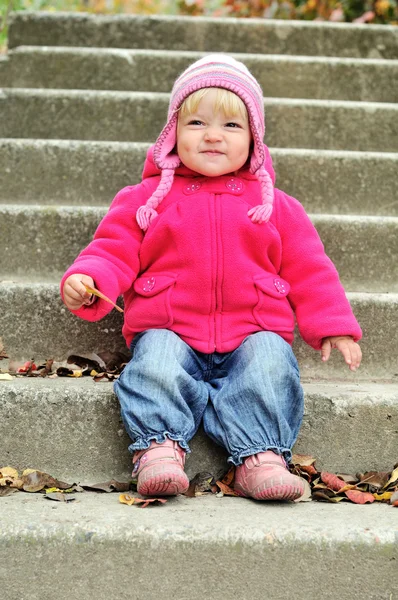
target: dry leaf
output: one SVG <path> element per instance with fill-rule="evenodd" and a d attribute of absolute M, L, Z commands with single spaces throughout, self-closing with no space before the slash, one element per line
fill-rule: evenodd
<path fill-rule="evenodd" d="M 375 500 L 373 494 L 366 492 L 362 492 L 358 490 L 350 490 L 345 492 L 345 495 L 353 502 L 357 504 L 373 503 Z"/>
<path fill-rule="evenodd" d="M 89 293 L 94 295 L 111 304 L 117 310 L 122 313 L 124 312 L 122 308 L 121 308 L 115 303 L 101 292 L 100 291 L 85 284 L 83 284 L 86 289 Z"/>
<path fill-rule="evenodd" d="M 384 493 L 380 494 L 375 493 L 373 494 L 376 501 L 382 501 L 380 502 L 389 501 L 393 495 L 393 492 L 382 492 Z"/>
<path fill-rule="evenodd" d="M 337 477 L 341 479 L 346 483 L 349 484 L 354 485 L 358 482 L 358 478 L 350 474 L 340 473 L 336 473 Z"/>
<path fill-rule="evenodd" d="M 120 503 L 126 504 L 130 506 L 134 504 L 139 505 L 143 508 L 147 507 L 151 503 L 155 503 L 157 502 L 161 504 L 166 504 L 167 500 L 163 498 L 141 498 L 135 497 L 130 494 L 120 494 L 119 499 Z"/>
<path fill-rule="evenodd" d="M 384 472 L 371 471 L 367 472 L 361 476 L 358 485 L 366 484 L 372 486 L 376 488 L 381 488 L 385 487 L 389 478 L 390 473 Z"/>
<path fill-rule="evenodd" d="M 337 503 L 345 499 L 344 496 L 340 496 L 332 495 L 329 494 L 330 490 L 318 490 L 313 493 L 312 497 L 314 500 L 323 501 L 334 503 Z"/>
<path fill-rule="evenodd" d="M 235 476 L 235 469 L 236 471 L 235 465 L 232 465 L 226 474 L 222 477 L 221 482 L 226 485 L 233 488 L 233 484 Z"/>
<path fill-rule="evenodd" d="M 0 497 L 8 496 L 9 495 L 13 493 L 18 491 L 18 489 L 8 486 L 6 487 L 0 487 Z"/>
<path fill-rule="evenodd" d="M 52 366 L 54 361 L 54 359 L 48 359 L 45 364 L 46 365 L 38 367 L 38 371 L 40 372 L 40 376 L 43 377 L 45 377 L 51 374 L 52 370 Z"/>
<path fill-rule="evenodd" d="M 224 495 L 234 496 L 238 496 L 238 494 L 229 486 L 225 484 L 221 481 L 216 481 L 216 485 L 218 486 L 220 490 L 223 494 Z"/>
<path fill-rule="evenodd" d="M 293 454 L 291 461 L 292 464 L 296 466 L 297 465 L 301 467 L 307 467 L 312 466 L 316 462 L 315 458 L 309 455 L 297 454 Z"/>
<path fill-rule="evenodd" d="M 11 467 L 7 466 L 8 467 L 1 467 L 0 470 L 0 478 L 5 477 L 18 478 L 19 476 L 18 471 L 15 469 Z"/>
<path fill-rule="evenodd" d="M 82 484 L 82 488 L 86 490 L 100 491 L 109 492 L 127 492 L 130 488 L 130 482 L 119 482 L 113 479 L 109 481 L 104 483 L 89 484 L 91 485 Z"/>
<path fill-rule="evenodd" d="M 312 496 L 311 487 L 309 483 L 305 480 L 303 480 L 304 482 L 304 491 L 302 495 L 297 499 L 293 502 L 299 503 L 300 502 L 307 502 L 312 500 Z"/>
<path fill-rule="evenodd" d="M 398 467 L 396 467 L 391 474 L 390 478 L 389 479 L 384 487 L 387 488 L 389 485 L 398 481 Z"/>
<path fill-rule="evenodd" d="M 23 486 L 23 490 L 29 492 L 35 492 L 40 491 L 45 488 L 49 488 L 54 487 L 61 489 L 67 489 L 72 487 L 72 485 L 58 480 L 54 478 L 50 475 L 44 472 L 29 469 L 25 471 L 22 476 Z"/>
<path fill-rule="evenodd" d="M 213 475 L 207 472 L 203 472 L 195 475 L 195 476 L 190 482 L 188 490 L 183 494 L 189 497 L 193 497 L 203 495 L 207 493 L 217 493 L 218 491 Z"/>
<path fill-rule="evenodd" d="M 328 472 L 321 472 L 321 480 L 332 490 L 337 492 L 345 486 L 345 482 L 344 481 L 333 474 Z"/>
<path fill-rule="evenodd" d="M 47 491 L 44 497 L 50 500 L 52 500 L 62 502 L 70 502 L 75 500 L 76 499 L 74 496 L 63 494 L 65 493 L 59 492 L 53 492 L 47 493 Z"/>
<path fill-rule="evenodd" d="M 16 377 L 14 377 L 8 373 L 1 373 L 0 376 L 0 381 L 10 381 L 14 379 Z"/>

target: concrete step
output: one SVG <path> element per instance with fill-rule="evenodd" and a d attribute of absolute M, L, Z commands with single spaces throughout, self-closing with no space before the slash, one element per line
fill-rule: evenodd
<path fill-rule="evenodd" d="M 127 449 L 131 442 L 126 434 L 120 415 L 119 405 L 111 383 L 96 383 L 89 377 L 78 380 L 61 378 L 55 380 L 19 378 L 9 382 L 0 382 L 0 467 L 9 464 L 19 469 L 32 467 L 57 475 L 68 481 L 105 481 L 112 478 L 128 480 L 131 470 L 131 457 Z M 391 470 L 397 460 L 398 428 L 398 383 L 374 383 L 366 381 L 358 382 L 352 376 L 352 381 L 344 383 L 304 382 L 305 400 L 305 416 L 294 451 L 316 457 L 317 469 L 349 473 L 370 470 Z M 198 472 L 209 471 L 217 477 L 228 470 L 227 455 L 223 448 L 216 445 L 200 430 L 190 444 L 192 452 L 187 456 L 186 469 L 190 479 Z"/>
<path fill-rule="evenodd" d="M 97 226 L 106 212 L 106 207 L 65 207 L 20 205 L 22 206 L 0 205 L 0 279 L 18 280 L 28 276 L 31 281 L 46 282 L 57 281 L 83 248 L 90 242 Z M 387 292 L 398 292 L 398 217 L 367 217 L 327 215 L 311 215 L 312 219 L 319 232 L 327 253 L 336 265 L 344 286 L 348 291 Z"/>
<path fill-rule="evenodd" d="M 194 498 L 180 497 L 169 499 L 166 505 L 141 510 L 121 504 L 117 494 L 85 493 L 77 495 L 74 503 L 57 503 L 44 500 L 40 494 L 17 493 L 2 499 L 2 530 L 0 536 L 0 570 L 8 600 L 40 600 L 44 588 L 68 589 L 73 585 L 82 600 L 107 600 L 125 595 L 127 589 L 134 589 L 133 597 L 149 599 L 203 600 L 203 586 L 217 586 L 221 591 L 233 586 L 235 595 L 245 600 L 264 600 L 264 589 L 271 600 L 307 600 L 316 596 L 321 585 L 324 600 L 366 598 L 370 600 L 393 599 L 397 592 L 396 576 L 398 511 L 387 505 L 356 506 L 348 503 L 333 505 L 316 502 L 275 504 L 261 503 L 241 498 L 205 496 Z M 18 580 L 18 589 L 5 575 L 12 571 Z M 281 579 L 281 567 L 290 564 L 284 571 Z"/>
<path fill-rule="evenodd" d="M 49 138 L 147 142 L 155 140 L 165 123 L 169 96 L 163 93 L 54 90 L 7 88 L 0 91 L 0 111 L 3 116 L 0 126 L 0 137 L 13 138 Z M 398 104 L 386 103 L 364 103 L 336 101 L 283 99 L 266 98 L 265 103 L 267 130 L 266 142 L 271 146 L 388 152 L 398 152 Z"/>
<path fill-rule="evenodd" d="M 0 62 L 0 83 L 2 87 L 80 89 L 162 92 L 169 92 L 177 76 L 192 63 L 202 57 L 204 53 L 194 52 L 151 50 L 128 50 L 118 49 L 23 46 L 11 51 Z M 370 59 L 358 59 L 270 55 L 234 54 L 235 58 L 244 62 L 262 86 L 265 97 L 305 98 L 379 102 L 398 102 L 398 87 L 390 84 L 398 78 L 398 60 Z"/>
<path fill-rule="evenodd" d="M 0 284 L 0 326 L 1 336 L 10 357 L 24 359 L 34 357 L 38 360 L 44 360 L 48 358 L 64 359 L 70 354 L 108 350 L 125 349 L 125 343 L 121 335 L 123 315 L 114 310 L 104 319 L 95 323 L 88 323 L 77 318 L 69 312 L 60 300 L 58 284 L 17 282 L 2 280 Z M 398 294 L 349 293 L 349 298 L 357 318 L 365 334 L 361 345 L 364 356 L 360 371 L 353 375 L 344 364 L 341 356 L 335 353 L 328 363 L 322 363 L 318 352 L 314 351 L 297 337 L 294 348 L 301 366 L 303 377 L 326 379 L 345 379 L 351 381 L 360 378 L 390 379 L 398 375 L 396 356 L 396 340 L 398 336 Z M 41 272 L 45 278 L 47 265 L 43 264 Z"/>
<path fill-rule="evenodd" d="M 139 182 L 148 145 L 144 143 L 102 142 L 62 140 L 0 139 L 0 152 L 3 167 L 0 171 L 0 203 L 25 204 L 29 203 L 67 205 L 108 205 L 119 189 Z M 398 168 L 398 154 L 383 152 L 379 153 L 270 148 L 277 175 L 277 186 L 300 199 L 307 211 L 317 213 L 398 216 L 398 203 L 393 194 Z"/>
<path fill-rule="evenodd" d="M 108 48 L 132 48 L 170 50 L 189 50 L 207 52 L 235 52 L 265 54 L 354 57 L 363 58 L 398 58 L 398 30 L 392 25 L 373 25 L 339 24 L 324 22 L 199 17 L 118 15 L 114 16 L 97 16 L 81 13 L 37 12 L 23 11 L 11 15 L 8 42 L 9 48 L 24 45 L 63 46 L 88 46 Z"/>

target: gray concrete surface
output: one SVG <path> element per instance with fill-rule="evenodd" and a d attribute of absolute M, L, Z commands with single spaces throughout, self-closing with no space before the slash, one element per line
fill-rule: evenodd
<path fill-rule="evenodd" d="M 3 116 L 0 126 L 0 137 L 81 139 L 143 142 L 155 140 L 165 123 L 167 111 L 168 94 L 160 93 L 92 91 L 88 90 L 39 90 L 7 88 L 0 91 L 0 110 Z M 270 146 L 300 148 L 394 152 L 398 151 L 398 104 L 276 98 L 266 98 L 264 102 L 267 126 L 266 141 Z"/>
<path fill-rule="evenodd" d="M 74 140 L 0 139 L 0 151 L 3 167 L 0 171 L 0 203 L 108 206 L 118 190 L 127 185 L 133 185 L 140 181 L 145 155 L 149 144 L 143 143 L 85 141 Z M 398 216 L 398 201 L 395 197 L 396 177 L 398 170 L 398 153 L 379 152 L 379 153 L 280 148 L 270 148 L 277 175 L 276 185 L 302 202 L 308 212 L 318 213 Z M 16 169 L 19 175 L 15 178 Z"/>
<path fill-rule="evenodd" d="M 0 274 L 2 278 L 16 281 L 25 280 L 44 282 L 59 281 L 67 267 L 73 262 L 78 254 L 91 240 L 96 228 L 106 211 L 106 207 L 76 207 L 0 205 Z M 398 248 L 398 217 L 368 217 L 329 215 L 310 215 L 325 246 L 326 251 L 338 269 L 342 281 L 347 291 L 386 292 L 398 293 Z M 385 269 L 386 261 L 391 261 L 391 268 Z"/>
<path fill-rule="evenodd" d="M 40 284 L 16 283 L 4 280 L 0 282 L 0 329 L 2 338 L 10 357 L 30 359 L 33 355 L 37 360 L 51 358 L 62 359 L 72 353 L 103 350 L 125 349 L 125 343 L 121 335 L 122 315 L 114 310 L 106 317 L 98 322 L 90 323 L 77 318 L 68 311 L 61 301 L 57 284 Z M 381 379 L 392 378 L 398 373 L 396 355 L 398 298 L 397 294 L 354 293 L 348 295 L 355 314 L 363 330 L 364 335 L 361 344 L 364 357 L 360 371 L 357 375 L 361 378 L 367 377 Z M 319 355 L 297 336 L 293 347 L 301 365 L 303 376 L 325 379 L 342 378 L 351 378 L 353 374 L 346 368 L 340 356 L 335 354 L 327 364 L 321 362 Z"/>
<path fill-rule="evenodd" d="M 343 24 L 324 22 L 248 19 L 164 16 L 97 16 L 81 13 L 51 13 L 22 11 L 11 15 L 9 31 L 9 48 L 21 45 L 76 46 L 188 50 L 211 52 L 246 52 L 264 54 L 311 55 L 374 58 L 398 58 L 398 33 L 395 26 Z"/>
<path fill-rule="evenodd" d="M 5 87 L 80 89 L 161 92 L 170 92 L 174 82 L 181 72 L 205 54 L 196 52 L 84 48 L 24 46 L 9 51 L 7 64 L 0 64 L 0 86 Z M 259 82 L 265 97 L 303 98 L 380 102 L 398 102 L 398 89 L 390 83 L 398 77 L 398 60 L 370 59 L 351 59 L 343 58 L 271 55 L 233 54 L 235 58 L 244 62 Z"/>
<path fill-rule="evenodd" d="M 0 381 L 0 466 L 10 465 L 17 469 L 35 468 L 45 471 L 63 480 L 77 479 L 80 483 L 93 483 L 97 481 L 108 481 L 113 478 L 127 480 L 131 471 L 131 458 L 127 450 L 130 443 L 119 414 L 119 406 L 111 383 L 95 383 L 91 378 L 67 379 L 18 378 L 9 382 Z M 394 384 L 380 384 L 356 381 L 352 376 L 351 382 L 341 383 L 304 383 L 305 397 L 305 416 L 298 440 L 294 448 L 295 452 L 315 456 L 317 468 L 334 472 L 356 473 L 371 470 L 390 471 L 398 460 L 398 381 Z M 208 471 L 218 477 L 228 470 L 225 451 L 212 442 L 201 430 L 191 442 L 192 453 L 187 456 L 186 469 L 190 479 L 198 472 Z"/>
<path fill-rule="evenodd" d="M 260 503 L 245 499 L 223 497 L 176 498 L 161 506 L 144 509 L 119 504 L 117 494 L 81 494 L 73 503 L 52 503 L 35 494 L 16 493 L 1 500 L 2 528 L 0 535 L 0 574 L 7 600 L 40 600 L 44 589 L 57 589 L 58 597 L 65 598 L 72 593 L 84 599 L 94 597 L 98 600 L 127 596 L 133 598 L 190 600 L 202 600 L 210 588 L 222 596 L 228 590 L 243 600 L 284 600 L 289 597 L 299 600 L 313 600 L 317 598 L 351 600 L 387 600 L 395 598 L 398 591 L 396 575 L 398 511 L 390 506 L 325 505 L 317 502 L 279 505 Z"/>

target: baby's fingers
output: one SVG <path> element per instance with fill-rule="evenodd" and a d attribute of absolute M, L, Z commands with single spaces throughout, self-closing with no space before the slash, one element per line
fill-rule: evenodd
<path fill-rule="evenodd" d="M 331 343 L 329 339 L 325 339 L 322 344 L 321 351 L 321 360 L 325 362 L 329 359 L 331 351 Z"/>
<path fill-rule="evenodd" d="M 346 363 L 352 371 L 356 371 L 360 364 L 361 360 L 361 351 L 359 345 L 352 341 L 337 341 L 336 346 L 343 356 Z"/>

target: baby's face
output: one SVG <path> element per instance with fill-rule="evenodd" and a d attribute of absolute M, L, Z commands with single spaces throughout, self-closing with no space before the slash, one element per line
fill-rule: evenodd
<path fill-rule="evenodd" d="M 247 112 L 244 117 L 238 116 L 228 117 L 222 112 L 214 112 L 216 89 L 211 89 L 201 100 L 195 113 L 183 117 L 179 117 L 177 129 L 177 151 L 180 159 L 185 166 L 205 176 L 214 177 L 234 172 L 240 169 L 246 162 L 249 155 L 251 135 Z"/>

